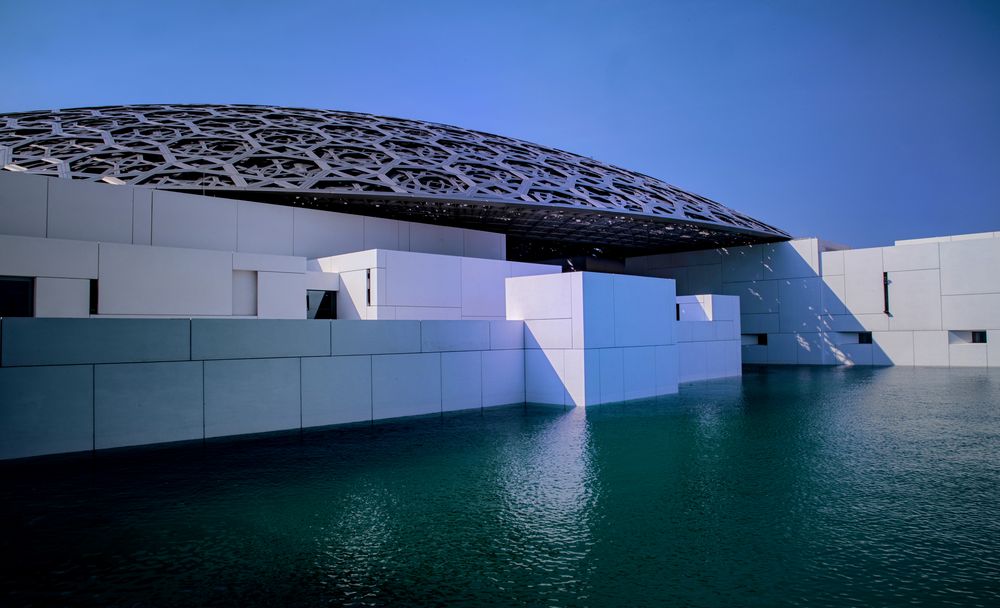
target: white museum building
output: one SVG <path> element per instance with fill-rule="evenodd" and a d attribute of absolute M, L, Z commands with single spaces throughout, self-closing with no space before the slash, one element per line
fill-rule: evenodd
<path fill-rule="evenodd" d="M 676 394 L 686 382 L 740 376 L 743 364 L 956 366 L 1000 368 L 1000 232 L 903 241 L 882 248 L 850 249 L 813 238 L 795 238 L 765 223 L 647 176 L 527 142 L 443 125 L 343 112 L 252 106 L 171 105 L 93 108 L 0 115 L 0 459 L 311 428 L 522 403 L 583 406 Z"/>

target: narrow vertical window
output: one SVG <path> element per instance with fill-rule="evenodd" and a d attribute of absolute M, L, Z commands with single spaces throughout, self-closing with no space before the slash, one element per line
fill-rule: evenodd
<path fill-rule="evenodd" d="M 680 305 L 679 303 L 675 305 L 676 307 L 676 319 L 678 322 L 681 318 L 681 314 Z"/>
<path fill-rule="evenodd" d="M 890 283 L 887 272 L 883 272 L 883 288 L 884 310 L 884 314 L 888 315 L 890 314 L 889 293 L 889 283 Z"/>
<path fill-rule="evenodd" d="M 371 307 L 371 269 L 366 269 L 366 305 Z"/>
<path fill-rule="evenodd" d="M 98 279 L 91 279 L 89 283 L 89 314 L 94 315 L 98 314 Z"/>

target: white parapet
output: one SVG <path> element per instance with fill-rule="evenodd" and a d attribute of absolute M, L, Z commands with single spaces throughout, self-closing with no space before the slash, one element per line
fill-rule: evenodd
<path fill-rule="evenodd" d="M 507 318 L 524 321 L 525 343 L 525 389 L 527 401 L 546 404 L 585 406 L 676 393 L 678 389 L 678 362 L 675 338 L 675 286 L 672 280 L 583 272 L 510 278 L 506 282 Z"/>

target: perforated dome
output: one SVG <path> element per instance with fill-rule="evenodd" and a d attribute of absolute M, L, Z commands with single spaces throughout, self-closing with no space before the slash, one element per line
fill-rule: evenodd
<path fill-rule="evenodd" d="M 516 248 L 542 256 L 597 249 L 626 253 L 706 248 L 788 239 L 787 233 L 718 203 L 641 174 L 570 153 L 522 141 L 446 125 L 348 112 L 241 105 L 145 105 L 73 109 L 0 115 L 0 166 L 8 170 L 173 190 L 488 230 L 507 234 Z"/>

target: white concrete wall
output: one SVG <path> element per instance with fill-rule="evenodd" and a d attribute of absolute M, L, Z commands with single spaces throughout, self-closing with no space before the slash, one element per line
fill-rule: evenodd
<path fill-rule="evenodd" d="M 339 279 L 336 274 L 308 271 L 305 258 L 172 247 L 77 241 L 49 238 L 0 235 L 0 275 L 35 277 L 35 317 L 89 317 L 90 279 L 98 279 L 98 314 L 117 316 L 256 316 L 260 318 L 305 318 L 305 297 L 307 289 L 339 290 Z"/>
<path fill-rule="evenodd" d="M 1000 359 L 988 357 L 994 335 L 1000 328 L 1000 252 L 1000 232 L 898 241 L 896 246 L 851 250 L 837 249 L 818 239 L 802 239 L 776 244 L 634 258 L 627 260 L 629 273 L 677 278 L 679 294 L 707 288 L 740 297 L 743 335 L 767 334 L 768 345 L 745 344 L 742 349 L 744 363 L 856 365 L 1000 366 Z M 974 331 L 987 331 L 988 344 L 973 344 L 949 338 L 953 333 Z M 888 274 L 890 314 L 884 313 L 883 272 Z M 872 344 L 859 344 L 858 332 L 872 332 Z"/>
<path fill-rule="evenodd" d="M 510 278 L 505 283 L 508 318 L 524 320 L 525 344 L 525 391 L 527 402 L 582 406 L 650 397 L 677 392 L 678 376 L 677 348 L 674 337 L 674 281 L 583 272 Z"/>
<path fill-rule="evenodd" d="M 341 276 L 341 289 L 338 295 L 338 316 L 345 319 L 414 320 L 505 319 L 505 280 L 509 277 L 561 273 L 559 266 L 465 257 L 384 250 L 370 250 L 323 258 L 316 260 L 317 267 Z"/>
<path fill-rule="evenodd" d="M 495 233 L 244 201 L 128 186 L 120 186 L 0 170 L 0 235 L 58 238 L 72 240 L 257 253 L 315 258 L 376 248 L 503 260 L 506 256 L 506 236 Z"/>
<path fill-rule="evenodd" d="M 679 317 L 676 327 L 676 336 L 679 358 L 679 381 L 686 382 L 742 375 L 741 346 L 740 304 L 738 296 L 698 295 L 694 296 L 678 296 L 676 300 L 679 307 Z"/>
<path fill-rule="evenodd" d="M 3 319 L 0 334 L 0 459 L 296 429 L 515 404 L 525 401 L 524 330 L 521 321 L 330 321 L 199 319 L 12 319 Z"/>

